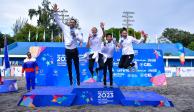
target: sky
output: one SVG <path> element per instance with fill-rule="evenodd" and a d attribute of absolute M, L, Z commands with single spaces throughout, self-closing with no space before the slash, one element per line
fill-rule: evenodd
<path fill-rule="evenodd" d="M 171 28 L 176 28 L 180 29 L 194 33 L 194 0 L 50 0 L 52 4 L 57 3 L 60 9 L 64 9 L 68 10 L 69 15 L 78 18 L 83 32 L 86 39 L 90 29 L 94 26 L 99 27 L 100 21 L 105 22 L 105 28 L 107 29 L 113 27 L 123 27 L 122 25 L 123 21 L 122 14 L 123 11 L 130 11 L 135 12 L 134 16 L 134 20 L 132 28 L 138 31 L 144 30 L 149 36 L 151 41 L 154 41 L 154 36 L 160 36 L 163 30 L 168 27 Z M 29 19 L 28 14 L 28 9 L 36 9 L 41 4 L 42 0 L 0 0 L 0 32 L 13 35 L 12 27 L 15 22 L 18 18 L 27 18 L 30 24 L 36 25 L 37 18 Z"/>

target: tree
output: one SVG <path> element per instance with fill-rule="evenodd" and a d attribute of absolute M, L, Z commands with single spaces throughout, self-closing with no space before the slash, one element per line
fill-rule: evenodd
<path fill-rule="evenodd" d="M 18 32 L 19 32 L 24 25 L 28 22 L 28 20 L 24 18 L 24 19 L 19 18 L 19 19 L 16 20 L 15 25 L 14 23 L 12 29 L 14 33 L 15 36 Z"/>
<path fill-rule="evenodd" d="M 0 31 L 0 48 L 3 48 L 4 42 L 3 35 Z"/>
<path fill-rule="evenodd" d="M 105 31 L 107 33 L 112 33 L 113 34 L 113 38 L 114 36 L 118 42 L 120 37 L 120 32 L 122 28 L 111 28 Z M 133 28 L 129 28 L 128 31 L 128 35 L 132 36 L 138 39 L 142 38 L 141 37 L 141 33 L 137 31 L 136 32 Z"/>
<path fill-rule="evenodd" d="M 19 32 L 15 35 L 15 39 L 20 42 L 24 42 L 28 41 L 29 30 L 31 35 L 30 37 L 30 41 L 33 42 L 45 42 L 43 41 L 48 42 L 52 41 L 51 40 L 51 35 L 52 29 L 46 29 L 42 26 L 34 26 L 30 24 L 26 23 L 28 24 L 25 24 Z M 53 29 L 54 36 L 55 34 L 56 36 L 54 38 L 58 36 L 58 32 L 57 34 L 56 31 L 58 29 Z M 44 41 L 44 38 L 43 40 L 44 30 L 46 35 L 45 37 L 46 37 Z M 37 40 L 36 41 L 36 36 L 38 36 Z M 55 42 L 55 40 L 57 41 L 59 40 L 54 39 Z"/>
<path fill-rule="evenodd" d="M 38 6 L 38 9 L 29 9 L 28 14 L 31 20 L 34 16 L 38 17 L 37 22 L 37 26 L 41 33 L 38 35 L 40 36 L 44 35 L 42 34 L 42 30 L 48 32 L 46 33 L 47 35 L 46 34 L 46 38 L 47 36 L 46 41 L 50 41 L 51 40 L 50 38 L 51 32 L 53 32 L 54 38 L 58 36 L 58 34 L 62 33 L 62 31 L 58 25 L 54 22 L 54 19 L 52 15 L 53 11 L 49 6 L 51 5 L 51 2 L 48 0 L 43 0 L 41 6 Z M 67 22 L 72 18 L 74 18 L 77 22 L 76 28 L 80 28 L 79 24 L 79 20 L 73 17 L 70 17 L 68 18 L 64 21 L 63 21 L 64 17 L 64 16 L 63 13 L 61 19 L 67 26 Z M 40 37 L 38 40 L 38 41 L 42 41 Z M 60 10 L 59 13 L 61 12 Z"/>
<path fill-rule="evenodd" d="M 174 28 L 167 28 L 163 31 L 162 36 L 167 37 L 167 39 L 168 39 L 174 43 L 179 42 L 180 42 L 186 47 L 187 47 L 189 43 L 190 43 L 192 38 L 194 38 L 192 34 L 189 32 L 188 32 Z"/>
<path fill-rule="evenodd" d="M 20 42 L 24 42 L 28 41 L 29 30 L 31 33 L 31 41 L 35 41 L 35 37 L 37 30 L 38 29 L 34 26 L 27 23 L 28 24 L 25 24 L 19 32 L 15 35 L 15 39 Z"/>
<path fill-rule="evenodd" d="M 174 28 L 167 28 L 163 31 L 162 36 L 162 37 L 166 37 L 167 39 L 173 43 L 182 43 L 184 47 L 187 47 L 191 49 L 192 50 L 193 50 L 192 45 L 193 47 L 193 43 L 191 42 L 194 42 L 194 34 L 192 34 L 189 32 L 182 30 Z"/>
<path fill-rule="evenodd" d="M 13 43 L 14 42 L 15 42 L 13 37 L 9 36 L 11 35 L 4 34 L 0 32 L 0 48 L 3 48 L 4 46 L 4 38 L 6 35 L 7 39 L 7 43 L 8 45 Z"/>
<path fill-rule="evenodd" d="M 188 45 L 188 47 L 189 49 L 194 50 L 194 41 L 192 42 Z"/>
<path fill-rule="evenodd" d="M 43 0 L 42 5 L 41 3 L 42 7 L 40 6 L 39 5 L 37 10 L 35 9 L 29 9 L 29 14 L 28 14 L 31 20 L 34 16 L 38 16 L 38 18 L 37 22 L 38 26 L 44 26 L 44 28 L 49 28 L 51 25 L 51 19 L 53 19 L 51 13 L 52 15 L 51 8 L 50 10 L 49 5 L 52 3 L 48 0 Z"/>

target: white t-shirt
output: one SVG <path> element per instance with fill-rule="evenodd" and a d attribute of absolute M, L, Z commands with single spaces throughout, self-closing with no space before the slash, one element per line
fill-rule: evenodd
<path fill-rule="evenodd" d="M 105 46 L 103 42 L 102 45 L 101 49 L 102 48 L 101 52 L 104 54 L 106 54 L 108 58 L 112 58 L 113 56 L 114 51 L 116 48 L 116 46 L 113 41 L 109 42 L 106 42 L 106 44 Z"/>
<path fill-rule="evenodd" d="M 90 53 L 99 52 L 101 52 L 101 49 L 102 37 L 97 35 L 95 36 L 93 36 L 93 37 L 89 39 L 90 45 Z"/>
<path fill-rule="evenodd" d="M 129 36 L 126 38 L 121 37 L 119 41 L 120 44 L 122 48 L 122 55 L 127 55 L 134 54 L 133 46 L 132 43 L 134 43 L 138 44 L 142 42 L 143 42 L 144 39 L 143 38 L 139 39 L 139 40 L 131 36 Z"/>
<path fill-rule="evenodd" d="M 82 42 L 83 40 L 83 38 L 79 30 L 75 28 L 71 29 L 69 29 L 71 28 L 63 23 L 62 22 L 59 17 L 58 13 L 56 12 L 52 15 L 54 15 L 54 18 L 55 20 L 62 30 L 64 37 L 65 44 L 65 48 L 69 49 L 73 49 L 77 48 L 77 41 L 78 41 Z M 71 31 L 75 32 L 76 37 L 74 37 L 71 35 Z"/>

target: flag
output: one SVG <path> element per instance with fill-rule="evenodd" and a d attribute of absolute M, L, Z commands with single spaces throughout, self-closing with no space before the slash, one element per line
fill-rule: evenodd
<path fill-rule="evenodd" d="M 180 60 L 181 65 L 184 65 L 185 63 L 185 57 L 184 48 L 182 44 L 180 43 L 176 43 L 176 47 L 177 47 Z"/>
<path fill-rule="evenodd" d="M 36 34 L 36 42 L 38 38 L 38 31 Z"/>
<path fill-rule="evenodd" d="M 51 40 L 53 43 L 53 31 L 52 29 L 51 36 Z"/>
<path fill-rule="evenodd" d="M 43 39 L 45 42 L 45 31 L 44 29 Z"/>
<path fill-rule="evenodd" d="M 28 41 L 30 42 L 31 32 L 29 29 Z"/>
<path fill-rule="evenodd" d="M 8 51 L 7 42 L 7 38 L 5 36 L 4 43 L 4 68 L 6 69 L 10 68 L 9 58 L 8 55 Z"/>

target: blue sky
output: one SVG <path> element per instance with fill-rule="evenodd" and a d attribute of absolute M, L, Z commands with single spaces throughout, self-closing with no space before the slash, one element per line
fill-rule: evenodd
<path fill-rule="evenodd" d="M 162 31 L 167 27 L 172 27 L 182 29 L 194 33 L 194 13 L 193 15 L 194 7 L 194 0 L 49 0 L 53 3 L 59 4 L 59 8 L 68 10 L 70 15 L 75 17 L 80 20 L 80 25 L 86 37 L 92 26 L 99 26 L 100 21 L 104 21 L 106 24 L 106 28 L 115 27 L 122 27 L 122 11 L 131 11 L 135 12 L 134 18 L 135 20 L 132 27 L 137 30 L 143 30 L 148 33 L 151 38 L 157 35 L 160 36 Z M 4 33 L 13 34 L 11 27 L 12 27 L 15 22 L 15 20 L 21 17 L 24 18 L 28 18 L 28 8 L 37 8 L 41 4 L 42 0 L 0 0 L 0 31 Z M 29 23 L 36 25 L 36 18 L 33 18 L 33 20 L 29 20 Z"/>

